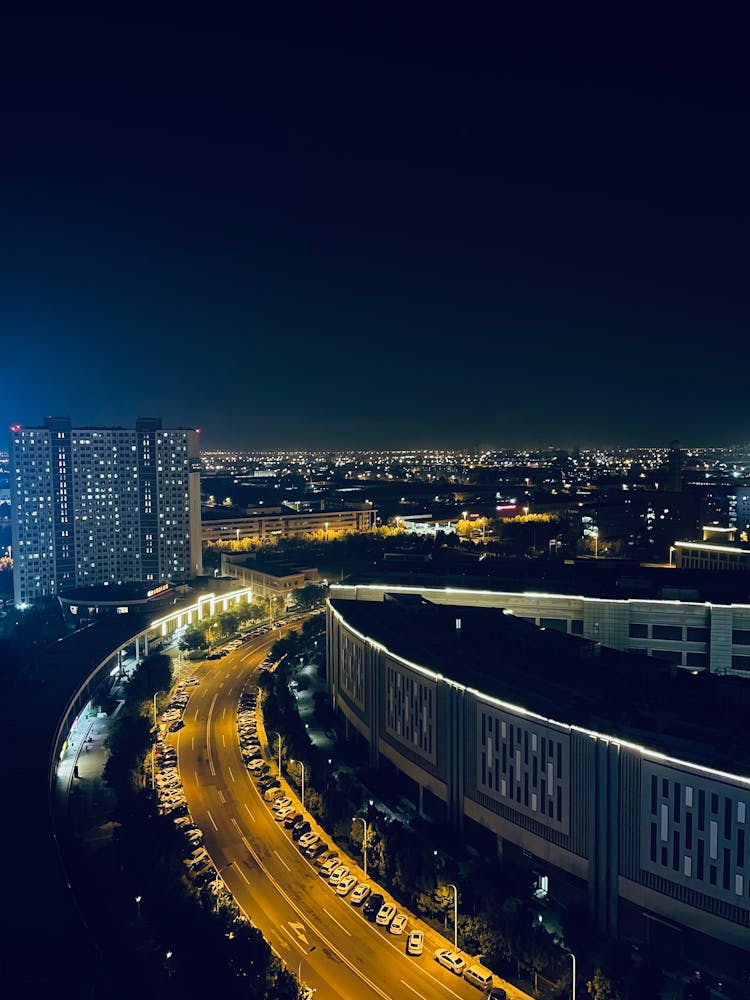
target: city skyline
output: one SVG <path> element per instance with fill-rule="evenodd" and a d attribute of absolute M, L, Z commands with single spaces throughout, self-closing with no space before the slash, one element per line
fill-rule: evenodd
<path fill-rule="evenodd" d="M 314 448 L 607 446 L 624 441 L 663 447 L 675 437 L 697 446 L 750 440 L 750 423 L 741 411 L 747 294 L 742 263 L 745 256 L 747 144 L 740 122 L 748 88 L 728 35 L 650 20 L 648 36 L 602 25 L 534 24 L 480 18 L 464 31 L 435 14 L 429 24 L 402 12 L 397 26 L 361 11 L 333 18 L 318 10 L 283 25 L 96 18 L 10 18 L 2 73 L 5 92 L 5 237 L 0 331 L 9 378 L 0 401 L 0 423 L 34 425 L 42 415 L 69 415 L 81 425 L 129 425 L 137 416 L 160 413 L 169 426 L 200 426 L 203 447 Z"/>

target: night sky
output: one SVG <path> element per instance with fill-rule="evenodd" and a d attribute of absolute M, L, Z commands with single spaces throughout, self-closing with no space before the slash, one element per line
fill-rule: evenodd
<path fill-rule="evenodd" d="M 595 445 L 725 444 L 750 441 L 748 406 L 748 73 L 741 25 L 715 22 L 574 22 L 535 8 L 527 21 L 511 20 L 503 5 L 421 9 L 407 20 L 396 6 L 284 5 L 284 21 L 5 19 L 0 32 L 0 423 L 39 424 L 45 414 L 70 415 L 75 424 L 132 425 L 137 415 L 161 415 L 168 425 L 200 426 L 205 447 L 369 447 Z"/>

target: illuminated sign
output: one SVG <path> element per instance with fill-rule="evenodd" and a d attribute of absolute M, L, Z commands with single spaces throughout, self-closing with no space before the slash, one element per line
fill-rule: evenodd
<path fill-rule="evenodd" d="M 150 598 L 166 591 L 169 590 L 171 585 L 166 583 L 148 591 L 146 597 Z"/>

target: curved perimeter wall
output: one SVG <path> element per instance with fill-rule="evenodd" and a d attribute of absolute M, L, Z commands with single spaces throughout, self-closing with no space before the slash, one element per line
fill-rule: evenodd
<path fill-rule="evenodd" d="M 675 937 L 670 947 L 691 947 L 691 931 L 739 949 L 750 947 L 750 777 L 717 771 L 558 720 L 545 719 L 406 660 L 351 626 L 329 601 L 327 611 L 328 684 L 333 706 L 368 744 L 372 767 L 384 758 L 418 784 L 420 805 L 426 790 L 444 804 L 445 818 L 459 831 L 468 817 L 496 836 L 499 850 L 509 842 L 546 865 L 582 880 L 587 885 L 589 905 L 601 930 L 651 940 Z M 530 618 L 584 621 L 582 635 L 624 641 L 634 616 L 653 628 L 661 611 L 686 630 L 693 615 L 712 615 L 712 607 L 671 602 L 603 601 L 558 596 L 343 585 L 331 587 L 330 599 L 383 600 L 386 592 L 417 593 L 440 604 L 502 606 Z"/>

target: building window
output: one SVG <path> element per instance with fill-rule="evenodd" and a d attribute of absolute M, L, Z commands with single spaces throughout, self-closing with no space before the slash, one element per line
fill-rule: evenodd
<path fill-rule="evenodd" d="M 732 643 L 736 645 L 750 645 L 750 630 L 742 629 L 733 629 L 732 634 Z"/>
<path fill-rule="evenodd" d="M 687 636 L 686 634 L 687 641 L 696 642 L 709 642 L 709 629 L 704 627 L 699 627 L 687 626 Z"/>
<path fill-rule="evenodd" d="M 631 623 L 629 627 L 629 634 L 630 638 L 648 638 L 648 625 L 640 623 Z"/>
<path fill-rule="evenodd" d="M 652 638 L 661 640 L 678 641 L 682 641 L 682 630 L 681 626 L 665 625 L 653 625 L 652 630 Z"/>
<path fill-rule="evenodd" d="M 708 655 L 704 653 L 686 652 L 686 665 L 691 667 L 704 668 L 708 666 Z"/>

